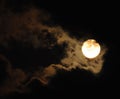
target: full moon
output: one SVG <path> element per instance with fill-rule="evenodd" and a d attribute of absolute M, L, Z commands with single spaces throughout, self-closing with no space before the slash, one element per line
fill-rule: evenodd
<path fill-rule="evenodd" d="M 93 39 L 90 39 L 86 40 L 84 43 L 83 41 L 82 50 L 83 55 L 87 58 L 94 58 L 98 56 L 100 52 L 101 48 L 100 49 L 100 44 L 96 42 L 97 41 Z"/>

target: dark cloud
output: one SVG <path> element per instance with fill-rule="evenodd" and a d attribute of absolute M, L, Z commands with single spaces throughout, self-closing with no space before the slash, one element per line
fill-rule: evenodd
<path fill-rule="evenodd" d="M 47 85 L 48 84 L 50 79 L 56 74 L 57 70 L 62 69 L 69 71 L 73 69 L 79 68 L 82 69 L 90 71 L 95 74 L 99 73 L 101 71 L 103 64 L 104 61 L 103 56 L 106 50 L 107 49 L 102 46 L 102 50 L 99 56 L 93 60 L 89 60 L 84 57 L 81 51 L 81 47 L 84 40 L 80 40 L 70 37 L 68 32 L 64 31 L 60 26 L 50 26 L 46 24 L 49 19 L 49 15 L 44 13 L 45 12 L 40 10 L 33 8 L 28 9 L 22 12 L 18 13 L 12 12 L 14 11 L 9 11 L 5 9 L 1 11 L 0 18 L 0 60 L 1 80 L 0 93 L 1 95 L 5 94 L 9 94 L 15 92 L 24 92 L 28 91 L 27 88 L 28 84 L 29 84 L 35 79 L 39 80 L 43 85 Z"/>

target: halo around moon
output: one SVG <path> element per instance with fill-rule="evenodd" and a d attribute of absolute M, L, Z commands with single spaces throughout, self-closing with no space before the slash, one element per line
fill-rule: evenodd
<path fill-rule="evenodd" d="M 101 48 L 99 43 L 97 42 L 95 42 L 97 41 L 93 39 L 90 39 L 86 40 L 84 43 L 83 41 L 82 50 L 81 48 L 83 55 L 87 58 L 93 58 L 97 57 L 100 53 Z"/>

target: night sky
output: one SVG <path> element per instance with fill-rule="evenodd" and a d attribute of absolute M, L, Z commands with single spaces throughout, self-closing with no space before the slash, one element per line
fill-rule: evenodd
<path fill-rule="evenodd" d="M 102 70 L 99 75 L 95 75 L 88 71 L 82 70 L 77 68 L 70 71 L 60 70 L 52 77 L 50 81 L 47 85 L 43 85 L 40 81 L 36 80 L 31 81 L 31 83 L 27 85 L 29 92 L 15 92 L 7 95 L 3 95 L 0 97 L 11 98 L 11 97 L 18 98 L 24 98 L 24 97 L 28 98 L 32 97 L 33 98 L 45 98 L 49 97 L 50 98 L 54 97 L 57 98 L 59 97 L 64 98 L 65 96 L 69 97 L 73 96 L 74 97 L 83 98 L 83 99 L 89 96 L 89 98 L 97 98 L 99 97 L 104 98 L 105 96 L 109 97 L 110 96 L 114 96 L 114 99 L 118 95 L 117 93 L 120 87 L 119 82 L 119 57 L 118 53 L 119 42 L 119 38 L 118 34 L 119 34 L 117 23 L 118 22 L 117 9 L 114 4 L 109 5 L 108 3 L 96 2 L 84 2 L 67 1 L 35 0 L 5 0 L 6 2 L 1 3 L 0 7 L 1 11 L 5 8 L 10 10 L 8 11 L 18 14 L 23 12 L 30 8 L 34 7 L 45 12 L 44 18 L 46 14 L 48 18 L 50 15 L 50 19 L 42 23 L 51 26 L 61 26 L 64 30 L 68 32 L 71 37 L 75 37 L 76 39 L 93 37 L 99 42 L 107 47 L 107 51 L 104 56 L 104 61 Z M 35 50 L 29 46 L 33 45 L 24 46 L 19 42 L 16 43 L 13 38 L 12 43 L 8 43 L 13 47 L 4 48 L 0 40 L 0 59 L 4 61 L 3 55 L 13 66 L 13 68 L 20 68 L 26 71 L 32 72 L 32 69 L 36 70 L 40 67 L 35 68 L 31 68 L 37 65 L 41 65 L 46 67 L 52 63 L 59 63 L 60 58 L 64 56 L 64 52 L 61 51 L 66 47 L 65 45 L 61 47 L 56 46 L 51 50 L 43 48 Z M 1 81 L 0 86 L 3 86 L 4 81 L 7 77 L 3 70 L 5 70 L 1 60 L 0 66 L 1 70 L 0 77 Z M 51 38 L 46 42 L 55 42 L 54 38 L 47 36 Z M 6 26 L 0 24 L 0 28 L 6 28 Z M 27 82 L 28 78 L 24 83 Z M 2 16 L 2 11 L 0 16 Z M 15 46 L 14 50 L 12 48 Z"/>

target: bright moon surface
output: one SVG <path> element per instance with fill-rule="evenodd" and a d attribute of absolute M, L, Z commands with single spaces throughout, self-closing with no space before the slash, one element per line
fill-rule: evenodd
<path fill-rule="evenodd" d="M 93 39 L 89 39 L 85 41 L 82 46 L 82 52 L 85 57 L 90 58 L 94 58 L 98 56 L 100 52 L 101 48 L 100 49 L 100 44 L 96 42 L 97 41 Z"/>

